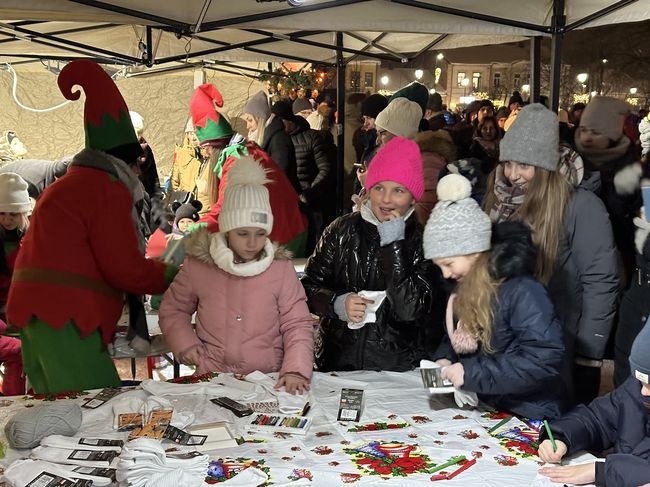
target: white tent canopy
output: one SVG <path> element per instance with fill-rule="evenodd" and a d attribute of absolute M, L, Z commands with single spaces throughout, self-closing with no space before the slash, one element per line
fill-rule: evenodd
<path fill-rule="evenodd" d="M 554 5 L 564 4 L 565 20 L 562 30 L 650 19 L 650 0 L 501 0 L 497 2 L 470 0 L 305 0 L 301 7 L 291 7 L 285 2 L 269 0 L 242 0 L 235 2 L 208 0 L 161 1 L 155 0 L 4 0 L 0 8 L 0 62 L 15 62 L 28 59 L 91 57 L 103 62 L 127 65 L 147 64 L 169 66 L 174 64 L 207 60 L 228 61 L 275 61 L 290 60 L 335 63 L 335 32 L 343 32 L 341 49 L 345 60 L 362 56 L 391 60 L 408 60 L 428 49 L 444 49 L 515 41 L 530 36 L 548 36 L 559 30 L 553 15 Z"/>

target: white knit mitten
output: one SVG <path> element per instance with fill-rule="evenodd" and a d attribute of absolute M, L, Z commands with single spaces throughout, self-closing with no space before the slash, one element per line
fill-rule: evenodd
<path fill-rule="evenodd" d="M 635 232 L 635 246 L 639 254 L 643 254 L 643 249 L 648 236 L 650 233 L 650 222 L 640 217 L 636 217 L 632 220 L 637 228 Z"/>

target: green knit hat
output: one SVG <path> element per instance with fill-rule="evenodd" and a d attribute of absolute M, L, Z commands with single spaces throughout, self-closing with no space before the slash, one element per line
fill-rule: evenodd
<path fill-rule="evenodd" d="M 401 88 L 390 97 L 389 102 L 399 97 L 404 97 L 416 103 L 421 107 L 423 117 L 427 108 L 429 96 L 429 89 L 423 84 L 415 81 Z"/>
<path fill-rule="evenodd" d="M 127 106 L 119 90 L 114 82 L 101 66 L 92 61 L 83 59 L 71 62 L 62 69 L 57 80 L 60 91 L 68 100 L 78 100 L 81 94 L 79 90 L 72 91 L 73 85 L 81 85 L 86 97 L 84 109 L 85 143 L 86 148 L 110 153 L 129 164 L 135 162 L 143 153 L 132 124 Z"/>
<path fill-rule="evenodd" d="M 205 83 L 197 87 L 192 97 L 190 104 L 190 110 L 197 138 L 202 143 L 224 138 L 228 138 L 232 136 L 234 132 L 229 122 L 216 110 L 215 105 L 218 107 L 223 107 L 223 99 L 221 94 L 213 84 L 209 83 Z"/>

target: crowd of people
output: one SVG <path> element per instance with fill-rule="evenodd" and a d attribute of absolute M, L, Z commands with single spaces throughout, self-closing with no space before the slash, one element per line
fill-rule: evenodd
<path fill-rule="evenodd" d="M 423 358 L 436 361 L 464 404 L 483 404 L 527 418 L 550 420 L 553 445 L 542 435 L 540 458 L 550 463 L 581 449 L 616 450 L 604 463 L 541 470 L 557 482 L 638 485 L 650 480 L 648 419 L 650 412 L 650 326 L 646 326 L 650 277 L 650 226 L 643 211 L 641 183 L 650 146 L 650 124 L 645 113 L 635 126 L 625 102 L 600 96 L 559 116 L 540 103 L 525 103 L 517 91 L 498 111 L 489 99 L 471 103 L 458 121 L 426 86 L 414 81 L 387 98 L 377 94 L 352 99 L 360 112 L 359 125 L 350 138 L 352 163 L 345 162 L 354 190 L 353 211 L 335 218 L 333 141 L 329 129 L 333 107 L 301 96 L 271 104 L 266 92 L 255 93 L 242 110 L 248 134 L 238 134 L 220 110 L 225 102 L 213 84 L 199 85 L 190 102 L 191 115 L 166 184 L 160 184 L 153 152 L 143 135 L 144 121 L 135 111 L 130 113 L 115 84 L 96 63 L 81 60 L 67 64 L 57 80 L 64 97 L 78 99 L 73 84 L 84 88 L 86 149 L 60 161 L 15 160 L 0 168 L 1 318 L 19 331 L 20 338 L 1 337 L 0 357 L 5 363 L 4 394 L 24 393 L 23 370 L 34 392 L 45 393 L 120 385 L 120 379 L 107 350 L 125 303 L 129 311 L 129 337 L 134 348 L 147 349 L 144 295 L 158 295 L 160 326 L 177 361 L 195 366 L 197 375 L 217 371 L 246 374 L 256 370 L 279 374 L 276 387 L 300 394 L 308 389 L 313 371 L 377 370 L 404 371 L 417 367 Z M 615 358 L 615 391 L 598 398 L 603 359 Z M 309 255 L 302 279 L 298 280 L 290 256 Z M 184 253 L 178 261 L 169 258 L 170 243 L 183 239 Z"/>

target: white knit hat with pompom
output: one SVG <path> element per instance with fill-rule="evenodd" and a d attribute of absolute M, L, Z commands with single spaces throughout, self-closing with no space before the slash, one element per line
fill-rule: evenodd
<path fill-rule="evenodd" d="M 258 162 L 247 156 L 241 156 L 231 167 L 227 172 L 226 185 L 222 207 L 219 216 L 219 229 L 222 233 L 236 228 L 247 227 L 255 227 L 264 229 L 270 234 L 273 224 L 273 219 L 268 190 L 264 185 L 271 182 L 267 177 L 267 171 Z"/>
<path fill-rule="evenodd" d="M 440 180 L 437 187 L 438 202 L 432 211 L 424 230 L 423 241 L 424 254 L 427 259 L 436 259 L 468 255 L 489 250 L 491 246 L 491 222 L 489 216 L 481 210 L 476 201 L 471 198 L 471 184 L 465 177 L 455 174 L 449 174 Z"/>

